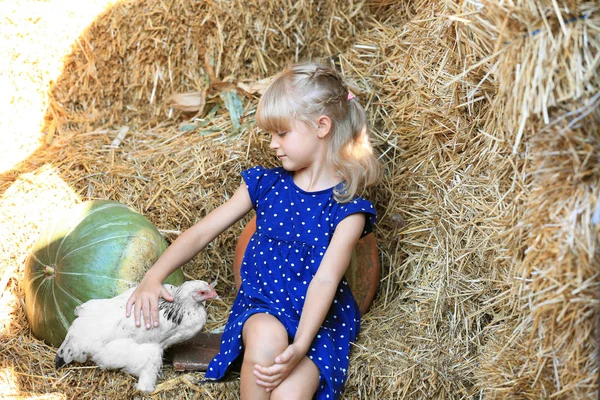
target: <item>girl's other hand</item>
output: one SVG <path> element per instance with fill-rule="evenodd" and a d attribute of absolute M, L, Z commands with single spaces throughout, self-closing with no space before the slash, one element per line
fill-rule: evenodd
<path fill-rule="evenodd" d="M 156 328 L 159 324 L 159 320 L 158 301 L 161 297 L 168 301 L 173 301 L 173 297 L 164 287 L 159 281 L 152 280 L 151 278 L 145 277 L 131 295 L 126 304 L 126 317 L 130 317 L 132 308 L 133 307 L 135 323 L 137 327 L 141 326 L 140 317 L 140 313 L 144 320 L 146 329 L 150 329 L 153 324 Z"/>
<path fill-rule="evenodd" d="M 269 392 L 276 388 L 293 370 L 302 359 L 305 354 L 297 349 L 297 346 L 290 344 L 280 355 L 275 358 L 275 364 L 269 367 L 264 367 L 257 364 L 255 365 L 254 374 L 257 378 L 256 383 L 260 386 L 265 387 L 266 391 Z"/>

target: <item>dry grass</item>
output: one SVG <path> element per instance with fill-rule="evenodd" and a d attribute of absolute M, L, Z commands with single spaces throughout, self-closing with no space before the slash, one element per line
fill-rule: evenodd
<path fill-rule="evenodd" d="M 261 2 L 261 7 L 241 4 L 133 1 L 121 2 L 103 12 L 75 41 L 60 76 L 47 92 L 48 78 L 33 80 L 33 94 L 47 111 L 43 120 L 44 146 L 0 176 L 0 232 L 3 238 L 0 266 L 0 395 L 48 398 L 136 397 L 133 378 L 120 373 L 101 371 L 90 365 L 55 371 L 52 364 L 55 350 L 31 337 L 21 305 L 20 278 L 25 257 L 42 226 L 59 207 L 98 197 L 120 201 L 145 214 L 170 240 L 229 197 L 240 181 L 239 171 L 255 164 L 276 165 L 252 119 L 259 94 L 245 86 L 269 77 L 288 62 L 321 56 L 344 72 L 368 108 L 374 128 L 373 142 L 386 168 L 384 180 L 368 194 L 380 214 L 377 235 L 384 269 L 379 295 L 364 321 L 363 330 L 353 352 L 345 398 L 370 399 L 554 398 L 558 399 L 593 398 L 598 388 L 597 343 L 594 339 L 599 286 L 598 227 L 591 222 L 600 194 L 600 116 L 599 109 L 600 17 L 597 3 L 543 1 L 451 3 L 421 0 L 405 3 L 372 0 L 368 2 Z M 229 305 L 234 296 L 230 262 L 242 223 L 220 237 L 184 268 L 188 275 L 211 281 L 219 276 L 217 289 Z M 165 366 L 162 386 L 149 398 L 237 398 L 238 382 L 197 386 L 201 373 L 179 374 Z M 168 97 L 182 92 L 195 92 L 197 107 L 185 113 L 170 108 Z M 14 57 L 22 41 L 31 41 L 37 23 L 24 19 L 11 24 L 24 36 L 4 51 Z M 226 92 L 236 90 L 244 109 L 238 124 L 225 107 Z M 208 329 L 223 325 L 228 309 L 223 305 L 212 305 Z M 24 73 L 40 67 L 14 64 L 6 80 L 19 84 Z M 6 105 L 16 114 L 24 99 Z M 20 133 L 14 121 L 9 132 Z"/>

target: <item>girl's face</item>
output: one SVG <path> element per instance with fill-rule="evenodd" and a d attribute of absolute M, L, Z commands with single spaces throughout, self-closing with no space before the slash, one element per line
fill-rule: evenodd
<path fill-rule="evenodd" d="M 323 149 L 325 141 L 320 138 L 316 130 L 312 129 L 306 124 L 300 121 L 293 120 L 289 129 L 285 132 L 271 133 L 271 139 L 270 148 L 275 151 L 276 155 L 282 163 L 283 168 L 289 171 L 296 171 L 310 166 L 317 159 L 324 154 Z"/>

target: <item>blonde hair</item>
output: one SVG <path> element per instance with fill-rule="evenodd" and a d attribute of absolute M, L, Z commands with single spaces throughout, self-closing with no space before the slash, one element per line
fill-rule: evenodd
<path fill-rule="evenodd" d="M 356 98 L 350 99 L 348 87 L 335 70 L 310 63 L 293 65 L 281 72 L 267 88 L 259 103 L 256 113 L 256 120 L 258 127 L 269 132 L 286 132 L 294 120 L 298 120 L 316 129 L 316 119 L 323 115 L 328 116 L 332 122 L 328 152 L 328 156 L 343 184 L 334 188 L 334 199 L 341 203 L 349 202 L 367 187 L 377 182 L 380 174 L 379 162 L 375 156 L 370 142 L 365 111 Z"/>

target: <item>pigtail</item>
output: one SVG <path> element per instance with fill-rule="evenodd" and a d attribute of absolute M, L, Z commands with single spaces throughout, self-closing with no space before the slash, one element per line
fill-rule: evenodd
<path fill-rule="evenodd" d="M 367 126 L 367 119 L 365 111 L 356 98 L 351 98 L 348 100 L 348 116 L 347 120 L 348 124 L 347 128 L 351 133 L 347 141 L 339 146 L 332 146 L 330 155 L 344 184 L 334 190 L 334 195 L 337 202 L 344 203 L 349 202 L 368 187 L 374 184 L 379 180 L 381 171 L 379 161 L 374 155 Z M 331 154 L 335 152 L 337 147 L 337 154 Z"/>

